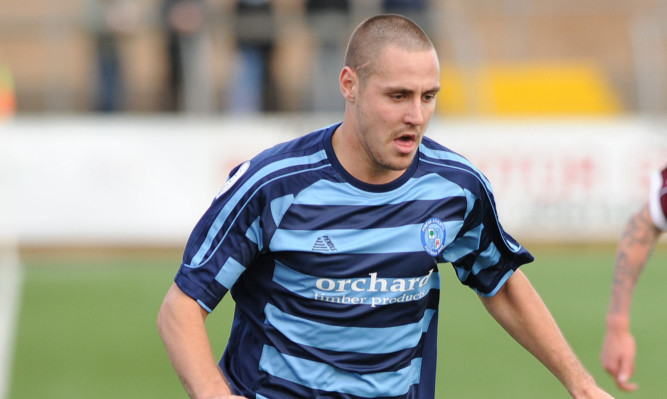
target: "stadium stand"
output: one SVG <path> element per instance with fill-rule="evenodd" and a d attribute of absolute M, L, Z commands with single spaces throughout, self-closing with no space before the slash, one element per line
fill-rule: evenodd
<path fill-rule="evenodd" d="M 491 115 L 580 114 L 607 115 L 621 112 L 660 113 L 667 109 L 667 33 L 663 23 L 667 12 L 657 0 L 640 0 L 631 2 L 620 0 L 579 2 L 572 0 L 556 2 L 543 0 L 528 2 L 505 0 L 493 2 L 457 0 L 431 0 L 424 9 L 426 25 L 436 43 L 444 68 L 443 83 L 447 89 L 440 111 L 446 115 Z M 93 31 L 85 24 L 85 14 L 81 0 L 63 0 L 56 3 L 34 0 L 18 2 L 0 16 L 0 45 L 7 65 L 14 73 L 18 112 L 86 112 L 91 110 L 95 75 Z M 141 28 L 131 36 L 124 38 L 121 49 L 127 82 L 128 112 L 161 112 L 167 78 L 159 20 L 159 0 L 122 0 L 136 3 L 141 15 Z M 207 0 L 207 29 L 212 49 L 210 85 L 217 94 L 212 112 L 226 111 L 224 98 L 228 92 L 233 46 L 233 13 L 229 12 L 231 0 Z M 372 13 L 381 11 L 380 2 L 351 2 L 348 21 L 353 24 Z M 305 1 L 293 0 L 290 16 L 279 15 L 284 19 L 306 18 Z M 305 103 L 293 111 L 329 111 Z M 552 101 L 548 103 L 535 101 L 547 91 Z M 274 73 L 290 73 L 284 67 Z"/>

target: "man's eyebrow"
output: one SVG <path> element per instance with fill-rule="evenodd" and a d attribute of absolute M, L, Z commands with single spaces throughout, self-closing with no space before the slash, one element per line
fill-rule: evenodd
<path fill-rule="evenodd" d="M 401 93 L 406 94 L 415 92 L 415 90 L 397 86 L 389 86 L 385 88 L 385 92 L 394 93 Z M 439 85 L 424 91 L 424 93 L 438 93 L 441 89 L 440 85 Z"/>
<path fill-rule="evenodd" d="M 413 90 L 402 87 L 392 87 L 390 86 L 385 89 L 386 92 L 395 93 L 411 93 L 415 91 Z"/>

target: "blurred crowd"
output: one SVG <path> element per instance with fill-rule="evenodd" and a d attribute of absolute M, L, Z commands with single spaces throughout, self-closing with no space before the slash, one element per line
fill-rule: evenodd
<path fill-rule="evenodd" d="M 424 22 L 427 9 L 427 0 L 382 0 L 366 4 L 361 10 L 350 0 L 243 0 L 221 1 L 195 0 L 160 0 L 157 16 L 163 35 L 165 76 L 160 108 L 165 111 L 209 112 L 218 110 L 234 113 L 297 111 L 331 111 L 343 109 L 343 99 L 338 94 L 337 77 L 342 66 L 344 50 L 350 27 L 360 18 L 377 13 L 402 13 Z M 122 42 L 139 30 L 142 22 L 138 0 L 88 0 L 88 17 L 91 30 L 95 32 L 96 76 L 94 110 L 106 112 L 126 110 L 128 93 L 124 67 Z M 218 71 L 212 69 L 216 51 L 223 54 Z"/>
<path fill-rule="evenodd" d="M 441 59 L 443 91 L 439 98 L 438 112 L 473 115 L 519 113 L 604 113 L 633 112 L 663 114 L 667 109 L 667 33 L 664 22 L 667 17 L 667 0 L 595 0 L 590 2 L 537 0 L 528 3 L 515 0 L 265 0 L 63 0 L 56 2 L 25 0 L 0 16 L 0 108 L 18 112 L 175 112 L 198 113 L 323 112 L 340 111 L 344 104 L 336 86 L 347 38 L 359 21 L 377 13 L 400 13 L 418 22 L 434 41 Z"/>

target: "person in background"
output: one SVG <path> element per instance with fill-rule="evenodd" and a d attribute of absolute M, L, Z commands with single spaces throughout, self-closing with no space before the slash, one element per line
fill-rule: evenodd
<path fill-rule="evenodd" d="M 96 82 L 94 100 L 94 110 L 102 112 L 112 112 L 125 110 L 126 104 L 126 92 L 123 60 L 122 53 L 122 43 L 124 39 L 130 36 L 138 30 L 141 23 L 140 9 L 134 0 L 89 0 L 87 4 L 86 13 L 89 28 L 93 33 L 95 45 Z"/>
<path fill-rule="evenodd" d="M 601 355 L 601 361 L 604 368 L 613 378 L 619 388 L 628 391 L 635 391 L 639 385 L 629 381 L 635 370 L 636 345 L 634 337 L 630 331 L 630 316 L 631 304 L 636 284 L 652 252 L 655 245 L 663 231 L 667 230 L 667 167 L 652 174 L 648 200 L 630 217 L 625 226 L 617 247 L 612 291 L 608 311 L 606 317 L 606 330 Z"/>
<path fill-rule="evenodd" d="M 429 18 L 430 4 L 430 0 L 382 0 L 381 3 L 382 12 L 388 14 L 399 14 L 407 17 L 418 23 L 428 34 L 430 30 Z"/>
<path fill-rule="evenodd" d="M 397 15 L 379 15 L 363 21 L 351 34 L 338 84 L 346 104 L 343 121 L 273 147 L 236 167 L 193 231 L 185 249 L 183 261 L 158 313 L 158 329 L 174 368 L 190 397 L 210 399 L 235 398 L 279 399 L 435 398 L 440 263 L 451 263 L 460 281 L 475 290 L 488 312 L 521 344 L 550 370 L 574 398 L 610 398 L 594 381 L 567 343 L 543 302 L 519 267 L 534 257 L 501 227 L 490 183 L 474 165 L 458 154 L 424 136 L 440 89 L 438 57 L 431 40 L 413 21 Z M 236 303 L 231 335 L 221 360 L 216 364 L 204 322 L 228 291 Z"/>
<path fill-rule="evenodd" d="M 342 67 L 342 59 L 349 34 L 348 29 L 351 24 L 352 17 L 351 12 L 351 5 L 349 0 L 306 0 L 306 6 L 308 23 L 313 34 L 315 43 L 312 55 L 311 77 L 309 87 L 307 111 L 316 112 L 342 112 L 345 107 L 345 101 L 339 96 L 333 95 L 338 89 L 337 77 Z"/>
<path fill-rule="evenodd" d="M 209 68 L 210 52 L 206 30 L 208 6 L 204 0 L 163 0 L 160 9 L 160 13 L 165 33 L 166 59 L 167 65 L 167 82 L 164 108 L 168 111 L 180 111 L 202 113 L 211 112 L 213 108 L 213 91 Z"/>
<path fill-rule="evenodd" d="M 275 45 L 275 31 L 274 6 L 270 0 L 237 0 L 234 11 L 235 18 L 236 58 L 234 65 L 233 77 L 231 81 L 229 97 L 225 108 L 232 113 L 239 113 L 244 114 L 262 112 L 270 109 L 272 100 L 270 96 L 273 91 L 273 84 L 270 71 Z"/>

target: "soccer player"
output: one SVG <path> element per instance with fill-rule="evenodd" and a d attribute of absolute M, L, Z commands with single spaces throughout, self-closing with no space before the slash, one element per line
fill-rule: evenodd
<path fill-rule="evenodd" d="M 158 327 L 175 370 L 192 398 L 312 399 L 317 398 L 434 398 L 439 288 L 439 263 L 451 262 L 461 282 L 479 294 L 486 309 L 520 343 L 536 356 L 562 383 L 574 398 L 608 398 L 581 364 L 519 266 L 534 258 L 500 226 L 489 181 L 469 162 L 460 155 L 423 136 L 435 108 L 435 97 L 439 90 L 439 60 L 430 39 L 414 22 L 396 15 L 380 15 L 362 22 L 351 35 L 339 83 L 346 105 L 343 121 L 275 147 L 236 167 L 192 233 L 185 250 L 183 262 L 158 314 Z M 219 364 L 214 361 L 204 321 L 229 290 L 236 304 L 231 336 Z"/>
<path fill-rule="evenodd" d="M 619 388 L 628 391 L 633 391 L 637 389 L 638 385 L 629 381 L 634 372 L 636 349 L 634 338 L 630 331 L 630 314 L 631 302 L 635 287 L 639 277 L 651 254 L 655 244 L 663 231 L 667 230 L 667 166 L 661 170 L 654 173 L 651 179 L 649 199 L 637 212 L 632 215 L 626 224 L 617 248 L 614 276 L 611 297 L 606 319 L 606 331 L 601 356 L 602 366 L 611 374 Z"/>

